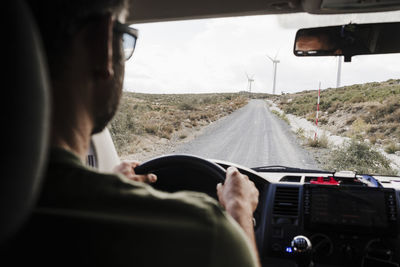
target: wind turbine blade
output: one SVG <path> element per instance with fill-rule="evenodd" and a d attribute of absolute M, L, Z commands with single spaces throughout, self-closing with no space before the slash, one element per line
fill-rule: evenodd
<path fill-rule="evenodd" d="M 274 59 L 269 56 L 270 55 L 266 55 L 273 63 Z"/>
<path fill-rule="evenodd" d="M 249 78 L 249 76 L 247 72 L 245 73 L 247 78 L 248 80 Z"/>
<path fill-rule="evenodd" d="M 274 59 L 275 61 L 279 53 L 281 48 L 280 47 L 277 51 L 276 55 L 275 55 Z"/>

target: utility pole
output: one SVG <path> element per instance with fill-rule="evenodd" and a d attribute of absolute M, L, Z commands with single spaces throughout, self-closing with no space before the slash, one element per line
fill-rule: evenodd
<path fill-rule="evenodd" d="M 338 63 L 337 78 L 336 88 L 339 88 L 340 87 L 341 79 L 341 74 L 342 60 L 342 56 L 338 56 Z"/>
<path fill-rule="evenodd" d="M 272 61 L 273 65 L 273 78 L 274 76 L 273 83 L 273 93 L 275 96 L 276 84 L 276 78 L 277 68 L 277 64 L 281 62 L 275 58 L 277 58 L 277 53 L 274 59 L 267 55 L 268 58 Z"/>
<path fill-rule="evenodd" d="M 320 106 L 320 96 L 321 86 L 321 82 L 319 82 L 318 94 L 317 103 L 316 122 L 315 120 L 316 128 L 314 138 L 315 141 L 317 139 L 318 125 L 319 114 Z"/>

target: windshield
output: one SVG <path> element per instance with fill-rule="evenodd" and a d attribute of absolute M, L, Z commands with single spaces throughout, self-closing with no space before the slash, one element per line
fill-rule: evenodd
<path fill-rule="evenodd" d="M 351 170 L 359 173 L 400 175 L 400 70 L 398 66 L 400 54 L 354 56 L 351 63 L 344 63 L 342 57 L 296 57 L 293 53 L 294 38 L 298 28 L 332 25 L 347 23 L 387 22 L 400 16 L 400 12 L 388 12 L 379 14 L 319 16 L 303 14 L 255 16 L 141 24 L 133 25 L 140 33 L 134 56 L 126 63 L 124 92 L 119 111 L 109 127 L 120 158 L 144 161 L 159 155 L 176 153 L 192 154 L 211 159 L 223 160 L 249 167 L 280 165 L 299 168 L 331 170 Z"/>

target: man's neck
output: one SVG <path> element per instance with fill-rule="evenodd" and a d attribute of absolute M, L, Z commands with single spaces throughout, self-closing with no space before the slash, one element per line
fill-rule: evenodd
<path fill-rule="evenodd" d="M 89 148 L 93 126 L 92 122 L 87 113 L 83 112 L 77 112 L 73 114 L 60 113 L 56 112 L 57 116 L 53 117 L 53 125 L 51 133 L 51 145 L 53 146 L 62 148 L 74 153 L 83 161 L 84 161 L 87 155 Z"/>
<path fill-rule="evenodd" d="M 62 148 L 71 152 L 78 156 L 81 160 L 83 163 L 85 159 L 89 149 L 90 139 L 90 135 L 84 134 L 78 131 L 74 131 L 74 133 L 68 136 L 61 136 L 60 134 L 56 134 L 56 135 L 52 137 L 52 146 Z"/>
<path fill-rule="evenodd" d="M 91 136 L 93 128 L 93 119 L 89 114 L 89 108 L 92 104 L 85 101 L 90 98 L 82 92 L 89 91 L 85 88 L 90 85 L 81 77 L 80 78 L 78 73 L 75 78 L 68 76 L 64 79 L 55 79 L 52 84 L 54 88 L 52 98 L 53 103 L 52 112 L 51 145 L 65 149 L 75 154 L 84 162 L 89 148 Z M 72 85 L 69 82 L 71 81 L 79 81 Z"/>

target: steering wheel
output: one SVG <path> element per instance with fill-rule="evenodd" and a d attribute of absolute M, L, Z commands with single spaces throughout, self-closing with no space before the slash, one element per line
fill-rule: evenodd
<path fill-rule="evenodd" d="M 205 193 L 217 200 L 216 185 L 224 182 L 226 173 L 225 169 L 218 165 L 203 158 L 191 155 L 181 155 L 168 155 L 155 158 L 145 162 L 135 168 L 135 173 L 140 174 L 153 173 L 157 175 L 157 182 L 151 185 L 155 188 L 163 191 L 172 192 L 181 191 L 185 190 L 201 192 Z"/>

